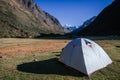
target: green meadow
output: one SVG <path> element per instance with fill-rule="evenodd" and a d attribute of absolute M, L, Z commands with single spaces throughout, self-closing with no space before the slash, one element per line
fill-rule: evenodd
<path fill-rule="evenodd" d="M 0 80 L 120 80 L 120 40 L 93 40 L 101 46 L 103 47 L 103 48 L 108 54 L 113 61 L 114 62 L 105 68 L 94 73 L 89 77 L 86 76 L 64 65 L 59 63 L 58 61 L 60 53 L 61 53 L 61 49 L 58 49 L 46 52 L 41 53 L 41 52 L 22 54 L 13 54 L 5 56 L 1 56 L 0 61 Z M 0 40 L 0 45 L 4 47 L 1 48 L 6 47 L 3 45 L 13 45 L 12 43 L 10 44 L 11 43 L 2 44 L 2 40 Z M 29 44 L 35 43 L 34 42 L 37 40 L 32 40 L 32 43 L 30 42 Z"/>

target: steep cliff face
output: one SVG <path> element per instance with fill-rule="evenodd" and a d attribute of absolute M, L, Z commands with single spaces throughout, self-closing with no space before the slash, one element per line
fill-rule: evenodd
<path fill-rule="evenodd" d="M 41 32 L 43 34 L 55 33 L 53 34 L 59 33 L 63 33 L 62 27 L 58 20 L 54 17 L 48 13 L 39 8 L 35 3 L 34 0 L 0 0 L 0 37 L 33 37 L 40 36 Z"/>
<path fill-rule="evenodd" d="M 103 36 L 116 35 L 120 35 L 120 0 L 115 0 L 114 2 L 103 10 L 92 23 L 81 31 L 80 30 L 79 35 L 87 35 L 90 36 L 88 35 L 95 36 Z"/>

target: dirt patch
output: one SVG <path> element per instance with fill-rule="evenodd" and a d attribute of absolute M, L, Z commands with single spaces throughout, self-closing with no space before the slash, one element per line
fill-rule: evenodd
<path fill-rule="evenodd" d="M 4 40 L 0 40 L 2 43 L 0 43 L 0 45 L 4 46 L 2 47 L 0 47 L 0 56 L 14 54 L 21 54 L 30 53 L 34 53 L 38 52 L 41 53 L 48 52 L 54 50 L 59 50 L 60 48 L 60 50 L 70 41 L 68 40 L 47 40 L 41 39 L 43 40 L 39 39 L 41 40 L 37 39 L 39 40 L 33 39 L 2 39 Z"/>

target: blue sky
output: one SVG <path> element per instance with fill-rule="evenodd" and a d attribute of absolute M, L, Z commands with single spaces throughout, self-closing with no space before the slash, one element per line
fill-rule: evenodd
<path fill-rule="evenodd" d="M 39 5 L 42 10 L 44 10 L 54 16 L 59 20 L 62 25 L 68 24 L 73 25 L 77 25 L 75 26 L 82 25 L 83 22 L 88 19 L 94 16 L 96 16 L 107 6 L 112 3 L 113 0 L 35 0 L 35 2 Z"/>

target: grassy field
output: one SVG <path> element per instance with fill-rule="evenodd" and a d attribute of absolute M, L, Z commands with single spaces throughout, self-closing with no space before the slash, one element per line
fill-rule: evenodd
<path fill-rule="evenodd" d="M 120 40 L 95 40 L 96 44 L 97 43 L 104 48 L 105 52 L 106 51 L 113 61 L 113 63 L 107 67 L 103 69 L 92 74 L 91 77 L 87 78 L 89 77 L 82 75 L 82 74 L 67 67 L 57 62 L 61 51 L 61 48 L 65 46 L 70 40 L 51 40 L 33 39 L 9 39 L 5 38 L 7 39 L 0 39 L 0 57 L 1 55 L 0 62 L 0 80 L 120 80 Z M 24 47 L 25 49 L 25 50 L 23 49 Z M 62 47 L 57 47 L 60 46 Z M 13 51 L 12 49 L 13 47 Z M 25 48 L 26 47 L 28 48 Z M 29 48 L 31 49 L 28 49 Z M 36 48 L 38 49 L 35 49 Z"/>

